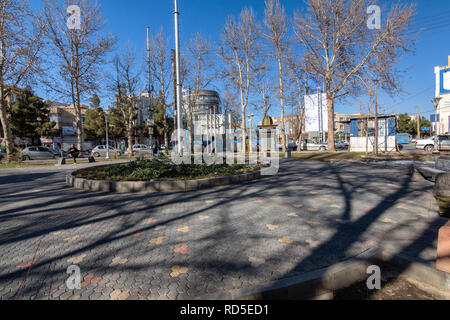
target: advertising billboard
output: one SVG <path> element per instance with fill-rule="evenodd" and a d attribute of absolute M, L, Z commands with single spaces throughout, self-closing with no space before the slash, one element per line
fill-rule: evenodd
<path fill-rule="evenodd" d="M 317 132 L 321 131 L 328 132 L 328 114 L 327 105 L 326 92 L 321 94 L 317 94 L 307 95 L 304 97 L 305 107 L 305 132 Z"/>
<path fill-rule="evenodd" d="M 440 94 L 446 94 L 450 93 L 450 68 L 448 68 L 440 70 Z"/>
<path fill-rule="evenodd" d="M 77 131 L 77 127 L 73 126 L 74 127 L 62 127 L 62 134 L 65 135 L 76 135 Z"/>

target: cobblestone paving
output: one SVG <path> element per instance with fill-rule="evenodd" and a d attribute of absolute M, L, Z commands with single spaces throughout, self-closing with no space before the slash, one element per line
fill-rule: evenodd
<path fill-rule="evenodd" d="M 240 185 L 186 193 L 158 194 L 108 194 L 74 190 L 65 185 L 66 171 L 52 168 L 2 171 L 0 177 L 0 299 L 195 299 L 219 292 L 250 287 L 316 270 L 355 256 L 375 246 L 387 247 L 430 264 L 434 264 L 437 229 L 446 222 L 438 216 L 439 209 L 428 186 L 413 180 L 407 168 L 384 168 L 364 165 L 330 164 L 294 160 L 282 162 L 279 175 Z M 69 290 L 66 285 L 69 265 L 79 265 L 82 275 L 81 290 Z"/>

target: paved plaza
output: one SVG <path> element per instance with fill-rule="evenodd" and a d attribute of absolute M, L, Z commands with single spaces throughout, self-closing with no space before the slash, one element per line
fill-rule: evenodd
<path fill-rule="evenodd" d="M 380 246 L 433 266 L 436 256 L 437 231 L 447 221 L 439 217 L 439 208 L 431 192 L 432 186 L 414 178 L 409 167 L 386 167 L 358 164 L 332 164 L 294 160 L 284 160 L 278 175 L 243 184 L 198 191 L 161 194 L 124 194 L 91 192 L 72 189 L 65 184 L 65 177 L 72 167 L 0 170 L 0 299 L 197 299 L 265 284 L 329 266 Z M 69 290 L 66 285 L 69 265 L 78 265 L 82 275 L 81 290 Z"/>

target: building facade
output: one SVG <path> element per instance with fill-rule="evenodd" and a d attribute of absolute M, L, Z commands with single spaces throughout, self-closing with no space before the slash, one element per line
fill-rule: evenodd
<path fill-rule="evenodd" d="M 74 106 L 56 102 L 50 102 L 50 121 L 54 121 L 56 124 L 55 128 L 60 131 L 60 136 L 54 138 L 54 142 L 61 144 L 62 149 L 65 150 L 69 149 L 71 144 L 77 144 L 77 121 L 76 114 Z M 82 122 L 86 121 L 86 113 L 89 107 L 85 105 L 81 105 L 82 117 Z M 93 146 L 87 141 L 82 148 L 89 149 Z"/>
<path fill-rule="evenodd" d="M 221 99 L 219 93 L 213 90 L 199 90 L 196 100 L 193 104 L 193 118 L 195 134 L 198 135 L 212 136 L 217 135 L 223 135 L 229 126 L 229 118 L 222 111 Z M 193 90 L 183 89 L 182 94 L 182 104 L 185 115 L 189 112 L 189 103 L 194 99 L 193 94 Z"/>
<path fill-rule="evenodd" d="M 450 131 L 450 65 L 450 56 L 448 56 L 448 66 L 439 66 L 435 67 L 436 85 L 436 89 L 435 98 L 441 98 L 436 109 L 436 115 L 431 115 L 431 121 L 438 135 L 448 134 Z"/>
<path fill-rule="evenodd" d="M 375 135 L 376 129 L 375 119 L 373 116 L 368 119 L 364 116 L 359 116 L 355 117 L 351 117 L 349 122 L 350 128 L 350 152 L 374 152 L 376 143 Z M 397 116 L 393 114 L 387 115 L 378 115 L 378 150 L 382 152 L 396 152 L 397 150 L 396 138 Z"/>

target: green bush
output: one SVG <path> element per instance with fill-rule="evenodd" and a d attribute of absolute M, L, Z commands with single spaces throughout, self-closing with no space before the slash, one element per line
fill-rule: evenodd
<path fill-rule="evenodd" d="M 94 167 L 80 170 L 74 173 L 75 176 L 86 179 L 107 180 L 141 181 L 158 180 L 187 180 L 208 177 L 234 175 L 261 169 L 260 165 L 247 166 L 240 164 L 229 165 L 227 164 L 215 164 L 209 166 L 205 164 L 194 164 L 190 165 L 186 164 L 176 165 L 166 158 L 160 159 L 138 160 L 123 164 L 112 165 L 100 167 Z"/>

